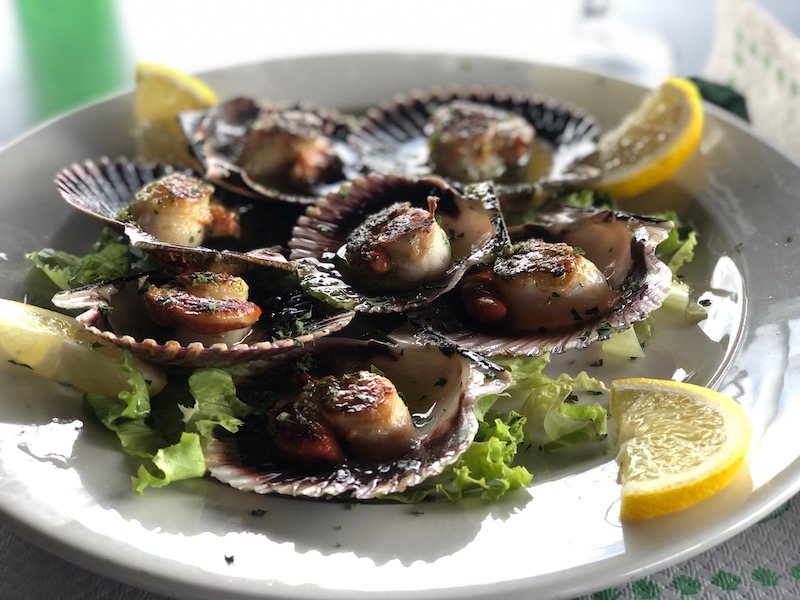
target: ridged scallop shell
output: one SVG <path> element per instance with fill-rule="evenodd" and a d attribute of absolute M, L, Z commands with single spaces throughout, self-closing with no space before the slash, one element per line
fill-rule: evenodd
<path fill-rule="evenodd" d="M 278 252 L 263 248 L 242 252 L 227 250 L 217 250 L 201 246 L 196 247 L 172 244 L 160 241 L 132 224 L 125 224 L 124 231 L 132 247 L 140 249 L 150 254 L 166 269 L 176 274 L 200 271 L 224 272 L 236 275 L 257 267 L 266 267 L 278 271 L 291 273 L 295 271 L 295 265 Z"/>
<path fill-rule="evenodd" d="M 588 208 L 559 207 L 543 215 L 540 222 L 521 225 L 508 229 L 510 244 L 529 239 L 542 239 L 548 242 L 564 241 L 571 229 L 590 219 L 612 223 L 618 221 L 628 228 L 631 266 L 618 283 L 612 286 L 616 294 L 616 298 L 610 310 L 575 322 L 574 327 L 558 329 L 530 331 L 513 331 L 501 326 L 484 326 L 477 323 L 466 314 L 455 291 L 423 310 L 417 311 L 409 317 L 417 324 L 432 328 L 457 344 L 486 356 L 501 355 L 538 355 L 544 352 L 561 353 L 572 349 L 585 348 L 595 341 L 606 339 L 615 331 L 625 329 L 644 318 L 659 307 L 670 291 L 672 276 L 670 269 L 656 255 L 656 248 L 673 226 L 670 221 L 640 216 L 622 212 Z"/>
<path fill-rule="evenodd" d="M 86 329 L 101 339 L 122 348 L 128 349 L 138 356 L 156 363 L 180 366 L 202 367 L 232 365 L 270 357 L 308 343 L 342 329 L 352 320 L 354 313 L 333 307 L 305 295 L 297 287 L 280 292 L 261 289 L 251 281 L 251 300 L 261 308 L 263 314 L 250 333 L 241 343 L 230 345 L 221 343 L 205 346 L 199 342 L 184 344 L 169 338 L 168 330 L 157 327 L 148 317 L 143 304 L 138 298 L 139 277 L 129 277 L 112 282 L 105 282 L 59 293 L 52 299 L 55 305 L 68 310 L 89 309 L 75 317 Z M 286 285 L 276 282 L 275 289 Z M 273 275 L 282 272 L 273 270 Z M 304 324 L 298 327 L 299 319 Z"/>
<path fill-rule="evenodd" d="M 499 393 L 509 384 L 505 372 L 496 370 L 488 376 L 477 364 L 458 353 L 435 346 L 416 343 L 393 346 L 374 342 L 337 338 L 327 338 L 306 349 L 299 349 L 270 361 L 251 381 L 237 383 L 237 391 L 246 401 L 249 387 L 255 387 L 262 398 L 265 388 L 281 399 L 299 391 L 297 364 L 308 354 L 312 355 L 314 367 L 311 372 L 303 372 L 304 376 L 336 375 L 376 367 L 391 380 L 414 413 L 418 414 L 418 427 L 421 437 L 412 449 L 397 458 L 375 463 L 349 459 L 340 464 L 314 467 L 300 465 L 281 456 L 271 443 L 263 417 L 255 415 L 246 418 L 244 426 L 234 435 L 220 430 L 217 440 L 205 449 L 206 462 L 211 476 L 238 489 L 264 494 L 273 493 L 295 496 L 369 499 L 400 492 L 442 472 L 446 467 L 456 461 L 472 442 L 478 426 L 473 408 L 476 401 L 488 393 Z M 434 397 L 437 411 L 429 411 Z"/>
<path fill-rule="evenodd" d="M 525 93 L 518 90 L 475 87 L 454 87 L 446 89 L 437 87 L 429 91 L 416 90 L 369 109 L 359 120 L 357 128 L 350 137 L 350 143 L 358 153 L 365 167 L 376 173 L 395 174 L 418 177 L 434 174 L 429 162 L 428 137 L 426 124 L 436 108 L 455 100 L 466 100 L 513 112 L 525 118 L 536 129 L 536 138 L 545 142 L 546 150 L 552 154 L 552 166 L 540 175 L 545 179 L 562 177 L 580 160 L 588 156 L 595 149 L 600 132 L 594 118 L 581 109 L 542 95 Z M 496 184 L 532 183 L 539 178 L 534 172 L 534 179 L 528 179 L 528 174 L 519 173 L 509 182 L 501 178 Z M 594 171 L 578 171 L 585 177 L 596 177 Z M 503 193 L 499 187 L 496 193 L 502 198 Z"/>
<path fill-rule="evenodd" d="M 308 209 L 305 215 L 299 219 L 290 242 L 290 258 L 295 261 L 303 288 L 310 294 L 331 304 L 362 312 L 402 312 L 426 304 L 453 287 L 464 272 L 486 252 L 503 228 L 502 219 L 490 183 L 469 185 L 463 192 L 438 177 L 412 178 L 389 175 L 371 175 L 343 185 L 340 191 L 330 193 Z M 365 218 L 398 201 L 409 201 L 415 207 L 427 207 L 427 199 L 432 193 L 441 198 L 435 213 L 445 231 L 463 232 L 460 219 L 478 214 L 481 222 L 473 233 L 450 235 L 454 263 L 441 278 L 409 289 L 375 291 L 367 288 L 355 277 L 349 275 L 338 253 L 354 229 L 364 222 Z"/>
<path fill-rule="evenodd" d="M 162 163 L 134 161 L 121 157 L 113 160 L 107 157 L 102 157 L 96 161 L 87 160 L 82 163 L 76 163 L 60 171 L 55 178 L 56 187 L 63 198 L 73 207 L 119 231 L 123 230 L 124 222 L 118 218 L 119 214 L 131 204 L 137 191 L 148 183 L 166 175 L 177 172 L 189 175 L 191 171 L 184 169 L 178 169 Z"/>
<path fill-rule="evenodd" d="M 102 157 L 96 161 L 88 160 L 63 169 L 55 176 L 55 184 L 62 197 L 73 207 L 120 232 L 124 229 L 126 223 L 119 216 L 131 205 L 137 192 L 148 183 L 175 172 L 192 175 L 191 171 L 160 163 L 132 160 L 126 157 L 109 158 Z M 221 240 L 208 239 L 205 243 L 209 247 L 214 248 L 223 246 L 227 249 L 245 251 L 257 248 L 273 247 L 277 250 L 284 250 L 296 220 L 304 210 L 304 206 L 285 203 L 265 203 L 251 200 L 217 186 L 213 196 L 227 207 L 236 209 L 240 215 L 241 234 L 239 239 L 225 238 Z"/>
<path fill-rule="evenodd" d="M 255 181 L 237 162 L 244 146 L 244 140 L 262 110 L 301 110 L 318 116 L 323 122 L 323 134 L 333 141 L 335 151 L 343 163 L 342 181 L 346 180 L 360 168 L 355 154 L 346 142 L 351 129 L 349 119 L 337 111 L 300 102 L 283 104 L 264 102 L 245 97 L 238 97 L 214 106 L 207 110 L 182 113 L 179 117 L 180 124 L 195 156 L 201 164 L 208 179 L 238 193 L 253 198 L 305 205 L 312 204 L 316 197 L 336 188 L 340 182 L 323 182 L 313 186 L 310 193 L 289 189 L 280 189 Z"/>

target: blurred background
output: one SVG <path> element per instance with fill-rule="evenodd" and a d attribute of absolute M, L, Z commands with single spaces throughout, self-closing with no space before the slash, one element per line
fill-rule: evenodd
<path fill-rule="evenodd" d="M 245 0 L 0 0 L 0 147 L 28 129 L 59 114 L 99 98 L 133 88 L 133 65 L 140 60 L 157 62 L 195 73 L 227 65 L 270 58 L 333 52 L 381 50 L 423 50 L 496 55 L 584 67 L 655 85 L 668 73 L 698 74 L 710 49 L 714 4 L 711 0 L 675 0 L 669 3 L 642 2 L 637 0 L 483 1 L 452 0 L 388 2 L 355 0 L 287 2 L 265 2 Z M 796 22 L 800 10 L 793 1 L 773 1 L 763 3 L 788 22 Z"/>
<path fill-rule="evenodd" d="M 271 58 L 334 52 L 387 51 L 432 51 L 512 57 L 578 67 L 611 74 L 654 87 L 667 75 L 693 76 L 702 73 L 713 44 L 716 3 L 712 0 L 674 0 L 666 4 L 636 0 L 494 0 L 490 3 L 476 0 L 405 0 L 401 2 L 350 0 L 306 0 L 301 3 L 231 0 L 0 0 L 0 147 L 32 127 L 66 111 L 108 95 L 133 88 L 133 65 L 140 60 L 157 62 L 194 73 L 228 65 Z M 800 30 L 800 5 L 793 0 L 758 0 L 757 4 L 792 31 Z"/>

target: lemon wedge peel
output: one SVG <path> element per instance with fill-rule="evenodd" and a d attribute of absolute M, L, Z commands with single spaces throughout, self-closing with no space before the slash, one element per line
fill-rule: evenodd
<path fill-rule="evenodd" d="M 107 344 L 103 344 L 72 317 L 40 307 L 6 299 L 0 299 L 0 360 L 29 368 L 39 376 L 84 391 L 115 397 L 120 391 L 128 389 L 128 373 L 121 367 L 122 349 Z M 167 382 L 163 368 L 134 357 L 134 366 L 142 373 L 152 397 L 161 390 Z"/>
<path fill-rule="evenodd" d="M 199 78 L 174 68 L 150 62 L 140 62 L 135 65 L 134 120 L 133 136 L 136 146 L 136 154 L 142 159 L 159 161 L 178 166 L 195 166 L 195 160 L 190 151 L 188 143 L 177 119 L 179 113 L 197 110 L 204 110 L 218 103 L 217 94 L 211 87 Z"/>
<path fill-rule="evenodd" d="M 604 176 L 597 186 L 620 198 L 631 197 L 652 189 L 670 179 L 683 165 L 696 150 L 701 140 L 704 121 L 702 98 L 696 86 L 687 79 L 673 77 L 665 80 L 659 88 L 645 96 L 639 106 L 616 127 L 601 136 L 598 148 L 599 163 Z"/>
<path fill-rule="evenodd" d="M 611 387 L 610 411 L 616 422 L 619 448 L 618 460 L 622 487 L 620 515 L 621 520 L 642 520 L 674 512 L 690 506 L 710 496 L 731 483 L 743 466 L 750 446 L 751 426 L 740 404 L 722 393 L 697 385 L 666 380 L 632 378 L 613 381 Z"/>
<path fill-rule="evenodd" d="M 136 93 L 134 111 L 134 115 L 137 120 L 144 119 L 157 121 L 174 119 L 182 110 L 204 109 L 216 104 L 218 100 L 216 93 L 211 87 L 199 78 L 174 68 L 150 62 L 139 62 L 135 66 Z"/>

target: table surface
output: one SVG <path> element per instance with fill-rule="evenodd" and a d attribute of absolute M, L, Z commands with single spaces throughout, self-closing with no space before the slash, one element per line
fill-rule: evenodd
<path fill-rule="evenodd" d="M 585 1 L 586 6 L 599 6 L 605 11 L 599 16 L 585 18 L 583 0 L 554 3 L 495 1 L 493 13 L 516 15 L 498 22 L 494 37 L 491 19 L 480 2 L 438 0 L 434 10 L 424 2 L 406 0 L 403 11 L 376 9 L 377 3 L 345 0 L 335 3 L 308 1 L 302 36 L 292 25 L 296 9 L 289 3 L 257 3 L 246 0 L 228 0 L 224 3 L 201 0 L 174 0 L 168 4 L 155 0 L 73 0 L 51 3 L 28 0 L 0 0 L 0 115 L 0 148 L 13 143 L 15 138 L 62 113 L 102 97 L 132 89 L 133 65 L 143 59 L 193 72 L 267 58 L 341 51 L 394 50 L 467 51 L 569 65 L 600 71 L 654 86 L 670 73 L 685 76 L 701 74 L 710 46 L 713 4 L 684 0 L 668 3 L 643 3 L 633 0 Z M 800 597 L 800 503 L 796 499 L 718 548 L 622 588 L 599 591 L 588 598 L 767 598 Z M 0 526 L 0 597 L 7 599 L 52 598 L 165 600 L 162 596 L 122 584 L 70 564 Z M 444 15 L 458 14 L 458 33 L 412 40 L 404 33 L 415 24 L 418 15 L 435 10 Z M 793 31 L 800 32 L 800 7 L 776 0 L 761 3 Z M 191 41 L 180 34 L 192 31 Z"/>

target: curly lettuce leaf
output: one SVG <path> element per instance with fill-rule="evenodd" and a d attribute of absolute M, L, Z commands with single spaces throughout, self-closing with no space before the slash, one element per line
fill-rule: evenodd
<path fill-rule="evenodd" d="M 563 372 L 554 379 L 542 373 L 550 361 L 550 354 L 544 354 L 538 357 L 501 357 L 492 359 L 511 373 L 513 382 L 506 391 L 512 405 L 526 418 L 524 431 L 527 441 L 546 450 L 568 447 L 591 440 L 605 439 L 607 435 L 607 411 L 600 404 L 582 405 L 573 403 L 578 392 L 597 394 L 608 392 L 604 382 L 590 376 L 584 371 L 573 377 Z"/>
<path fill-rule="evenodd" d="M 132 456 L 148 457 L 165 443 L 163 435 L 146 424 L 145 420 L 151 410 L 150 399 L 146 383 L 142 375 L 134 366 L 132 353 L 125 351 L 120 362 L 121 369 L 128 375 L 127 382 L 131 389 L 121 391 L 116 397 L 92 393 L 86 393 L 83 398 L 84 404 L 88 411 L 96 416 L 105 427 L 117 434 L 124 452 Z"/>
<path fill-rule="evenodd" d="M 416 503 L 426 500 L 443 499 L 458 501 L 468 497 L 479 497 L 486 500 L 497 500 L 510 491 L 529 486 L 533 477 L 525 467 L 513 465 L 519 446 L 524 440 L 523 427 L 525 418 L 513 411 L 504 415 L 492 411 L 485 420 L 479 420 L 479 429 L 473 442 L 461 457 L 440 475 L 430 478 L 402 493 L 389 495 L 383 498 L 408 503 Z"/>
<path fill-rule="evenodd" d="M 618 210 L 618 205 L 617 200 L 606 191 L 602 190 L 583 189 L 581 190 L 573 191 L 566 194 L 559 198 L 559 201 L 566 206 L 572 206 L 582 208 L 600 208 L 606 210 Z"/>
<path fill-rule="evenodd" d="M 100 239 L 93 246 L 93 252 L 83 255 L 77 255 L 50 248 L 46 248 L 24 255 L 32 263 L 29 281 L 32 286 L 46 288 L 41 290 L 34 289 L 29 293 L 46 298 L 52 297 L 54 291 L 71 289 L 103 281 L 113 280 L 137 272 L 152 270 L 158 266 L 152 256 L 131 248 L 127 241 L 106 228 L 102 232 Z"/>
<path fill-rule="evenodd" d="M 693 260 L 694 256 L 694 252 L 698 242 L 697 231 L 690 231 L 685 239 L 680 240 L 680 244 L 671 255 L 667 264 L 676 277 L 678 272 L 687 264 Z"/>
<path fill-rule="evenodd" d="M 600 343 L 604 354 L 628 359 L 643 358 L 645 354 L 638 336 L 638 331 L 633 327 L 628 327 L 630 328 L 612 333 L 610 337 Z"/>
<path fill-rule="evenodd" d="M 242 420 L 251 410 L 249 406 L 237 398 L 236 387 L 228 370 L 210 368 L 194 372 L 188 379 L 190 393 L 194 400 L 194 404 L 190 407 L 179 406 L 187 431 L 197 432 L 204 438 L 209 440 L 213 439 L 213 429 L 220 426 L 233 433 L 241 426 Z"/>
<path fill-rule="evenodd" d="M 135 258 L 131 253 L 129 245 L 120 238 L 112 234 L 108 229 L 104 229 L 99 241 L 94 244 L 92 253 L 80 256 L 49 248 L 26 254 L 26 258 L 32 263 L 33 268 L 41 270 L 59 289 L 66 290 L 101 281 L 128 275 Z"/>
<path fill-rule="evenodd" d="M 668 211 L 653 216 L 673 221 L 674 226 L 667 236 L 657 247 L 657 256 L 668 265 L 672 272 L 674 277 L 678 277 L 679 271 L 694 258 L 694 252 L 698 242 L 698 233 L 694 225 L 690 222 L 685 222 L 673 211 Z"/>
<path fill-rule="evenodd" d="M 148 487 L 157 488 L 165 486 L 174 481 L 202 477 L 206 471 L 206 467 L 199 435 L 184 432 L 176 444 L 160 448 L 152 457 L 152 463 L 155 468 L 152 472 L 143 464 L 139 466 L 136 476 L 132 477 L 133 490 L 140 495 Z"/>
<path fill-rule="evenodd" d="M 125 453 L 139 460 L 138 472 L 131 480 L 136 493 L 142 493 L 147 487 L 162 487 L 174 481 L 204 476 L 206 469 L 202 450 L 204 442 L 210 439 L 212 429 L 218 425 L 235 432 L 250 409 L 236 397 L 235 388 L 230 373 L 221 369 L 197 369 L 185 380 L 169 382 L 166 388 L 154 398 L 150 399 L 144 378 L 134 366 L 131 353 L 125 352 L 120 365 L 129 375 L 129 390 L 122 391 L 116 398 L 89 393 L 84 395 L 84 404 L 107 428 L 116 434 Z"/>

